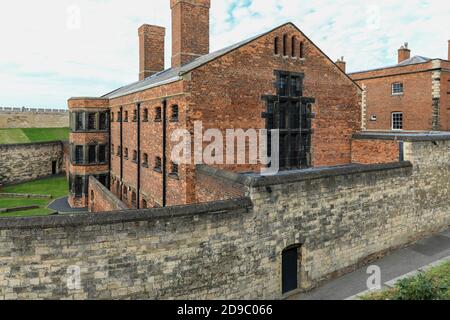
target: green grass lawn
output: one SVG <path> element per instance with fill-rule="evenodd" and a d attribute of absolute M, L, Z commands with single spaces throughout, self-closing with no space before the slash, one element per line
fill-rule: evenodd
<path fill-rule="evenodd" d="M 68 140 L 69 136 L 69 128 L 25 128 L 21 129 L 0 129 L 0 144 L 13 144 L 20 143 L 39 142 L 56 141 L 60 140 L 64 141 Z"/>
<path fill-rule="evenodd" d="M 65 176 L 57 176 L 16 185 L 7 187 L 0 189 L 0 193 L 10 193 L 33 194 L 51 195 L 54 199 L 39 199 L 17 198 L 0 198 L 0 208 L 10 208 L 24 206 L 30 206 L 35 205 L 39 206 L 39 209 L 28 210 L 24 211 L 0 214 L 0 217 L 38 216 L 47 215 L 51 214 L 53 211 L 47 208 L 48 204 L 56 198 L 65 197 L 68 193 L 68 184 Z"/>
<path fill-rule="evenodd" d="M 49 178 L 37 180 L 21 184 L 5 187 L 0 190 L 1 193 L 14 193 L 29 194 L 50 195 L 54 198 L 57 198 L 65 196 L 68 194 L 68 185 L 67 180 L 65 176 L 58 176 Z"/>
<path fill-rule="evenodd" d="M 450 300 L 450 260 L 444 263 L 427 271 L 412 277 L 401 280 L 396 284 L 395 288 L 373 293 L 363 297 L 362 300 Z"/>

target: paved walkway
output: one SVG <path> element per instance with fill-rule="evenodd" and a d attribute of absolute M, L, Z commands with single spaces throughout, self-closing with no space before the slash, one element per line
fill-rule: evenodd
<path fill-rule="evenodd" d="M 55 200 L 51 203 L 49 204 L 48 208 L 58 212 L 61 214 L 74 213 L 79 213 L 88 212 L 88 210 L 84 208 L 78 209 L 80 208 L 71 208 L 69 205 L 68 201 L 68 197 L 64 197 Z"/>
<path fill-rule="evenodd" d="M 420 241 L 411 246 L 397 251 L 372 264 L 381 267 L 382 284 L 421 268 L 440 259 L 450 256 L 450 229 L 442 233 Z M 300 294 L 291 298 L 293 300 L 343 300 L 367 290 L 366 282 L 369 276 L 367 273 L 367 266 L 354 272 L 332 281 L 306 294 Z"/>

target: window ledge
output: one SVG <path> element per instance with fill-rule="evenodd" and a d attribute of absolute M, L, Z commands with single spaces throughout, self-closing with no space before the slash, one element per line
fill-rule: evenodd
<path fill-rule="evenodd" d="M 160 168 L 154 168 L 153 171 L 158 173 L 162 173 L 162 169 Z"/>
<path fill-rule="evenodd" d="M 175 180 L 180 180 L 179 175 L 177 174 L 171 173 L 170 172 L 169 177 Z"/>
<path fill-rule="evenodd" d="M 154 122 L 160 122 L 158 123 L 162 122 L 162 119 L 155 119 Z"/>
<path fill-rule="evenodd" d="M 392 93 L 392 96 L 402 96 L 405 94 L 403 93 Z"/>
<path fill-rule="evenodd" d="M 147 163 L 143 163 L 142 166 L 142 167 L 147 168 L 149 168 L 149 165 Z"/>

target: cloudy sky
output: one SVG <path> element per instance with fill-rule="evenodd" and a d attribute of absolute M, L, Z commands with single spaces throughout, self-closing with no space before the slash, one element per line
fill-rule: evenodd
<path fill-rule="evenodd" d="M 15 0 L 2 3 L 0 11 L 0 37 L 2 45 L 0 49 L 0 106 L 16 106 L 65 108 L 67 99 L 72 96 L 99 96 L 125 84 L 135 81 L 138 76 L 138 43 L 137 28 L 144 23 L 163 25 L 167 28 L 166 45 L 166 67 L 170 67 L 171 44 L 170 39 L 171 30 L 169 0 L 38 0 Z M 450 2 L 445 0 L 284 0 L 212 0 L 211 17 L 211 50 L 216 50 L 272 28 L 285 22 L 292 21 L 334 60 L 341 56 L 345 57 L 350 71 L 372 68 L 396 63 L 396 51 L 403 42 L 409 42 L 412 53 L 429 57 L 447 58 L 447 41 L 450 37 Z"/>

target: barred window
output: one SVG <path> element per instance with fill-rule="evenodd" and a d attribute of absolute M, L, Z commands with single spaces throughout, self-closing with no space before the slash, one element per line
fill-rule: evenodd
<path fill-rule="evenodd" d="M 105 112 L 101 112 L 99 115 L 99 130 L 107 130 L 107 124 L 108 126 L 107 117 L 107 113 Z"/>
<path fill-rule="evenodd" d="M 75 164 L 79 164 L 83 163 L 83 146 L 76 146 L 75 149 Z"/>
<path fill-rule="evenodd" d="M 96 114 L 94 113 L 89 113 L 88 116 L 88 130 L 95 130 L 96 128 Z"/>
<path fill-rule="evenodd" d="M 144 153 L 143 158 L 143 165 L 144 167 L 148 167 L 149 161 L 148 154 L 146 153 Z"/>
<path fill-rule="evenodd" d="M 120 110 L 117 114 L 117 121 L 120 122 L 122 121 L 122 113 Z"/>
<path fill-rule="evenodd" d="M 106 145 L 100 145 L 99 148 L 99 154 L 98 159 L 99 157 L 99 163 L 105 163 L 106 161 L 106 156 L 107 158 L 106 151 Z"/>
<path fill-rule="evenodd" d="M 124 114 L 124 122 L 128 122 L 128 111 L 125 111 Z"/>
<path fill-rule="evenodd" d="M 138 159 L 137 152 L 135 149 L 133 152 L 133 161 L 136 162 L 137 162 L 137 157 Z"/>
<path fill-rule="evenodd" d="M 173 122 L 177 122 L 178 121 L 179 113 L 179 109 L 178 105 L 175 105 L 173 106 L 172 107 L 171 121 Z"/>
<path fill-rule="evenodd" d="M 121 156 L 122 154 L 122 148 L 123 147 L 119 146 L 118 145 L 117 156 Z"/>
<path fill-rule="evenodd" d="M 95 163 L 96 161 L 96 146 L 94 145 L 90 145 L 88 148 L 88 163 L 91 164 Z"/>
<path fill-rule="evenodd" d="M 137 122 L 137 111 L 135 108 L 133 111 L 133 120 L 131 121 L 136 122 Z"/>
<path fill-rule="evenodd" d="M 392 85 L 392 95 L 401 95 L 405 92 L 404 91 L 403 83 L 395 83 L 393 84 Z"/>
<path fill-rule="evenodd" d="M 403 130 L 403 113 L 397 112 L 396 113 L 392 113 L 392 130 Z"/>
<path fill-rule="evenodd" d="M 124 157 L 126 159 L 128 159 L 128 148 L 125 148 Z"/>
<path fill-rule="evenodd" d="M 148 122 L 149 118 L 148 117 L 148 109 L 144 109 L 143 112 L 143 122 Z"/>
<path fill-rule="evenodd" d="M 77 114 L 76 112 L 75 125 L 76 131 L 79 131 L 84 129 L 83 122 L 83 116 L 84 114 L 80 112 L 78 112 Z"/>
<path fill-rule="evenodd" d="M 162 111 L 161 107 L 156 107 L 155 110 L 155 122 L 161 122 L 162 120 Z"/>
<path fill-rule="evenodd" d="M 178 164 L 177 164 L 173 162 L 171 164 L 171 175 L 178 176 L 179 171 L 179 167 Z"/>
<path fill-rule="evenodd" d="M 156 157 L 155 159 L 155 163 L 154 170 L 158 172 L 162 172 L 162 162 L 161 157 Z"/>

